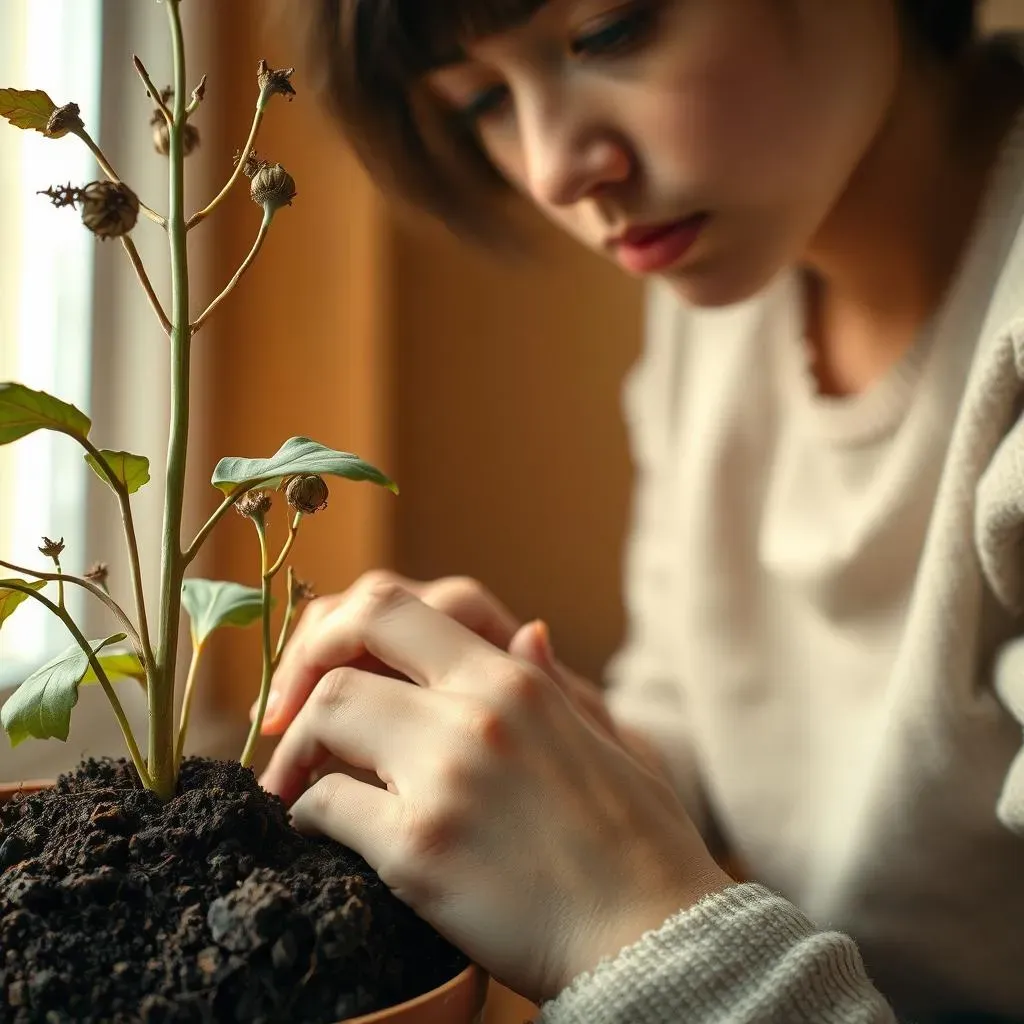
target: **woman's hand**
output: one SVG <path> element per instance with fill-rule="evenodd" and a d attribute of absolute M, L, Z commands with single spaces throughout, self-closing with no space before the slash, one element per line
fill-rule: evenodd
<path fill-rule="evenodd" d="M 538 1002 L 554 996 L 570 981 L 708 893 L 726 888 L 732 881 L 717 868 L 669 786 L 644 769 L 595 723 L 584 716 L 550 673 L 498 647 L 389 579 L 366 583 L 351 601 L 341 635 L 315 630 L 281 665 L 285 689 L 318 680 L 281 740 L 262 782 L 289 803 L 298 828 L 328 835 L 361 853 L 395 894 L 499 980 Z M 379 778 L 386 788 L 374 787 L 342 773 L 327 775 L 307 790 L 308 778 L 332 756 Z M 365 654 L 417 685 L 353 667 L 338 668 Z"/>

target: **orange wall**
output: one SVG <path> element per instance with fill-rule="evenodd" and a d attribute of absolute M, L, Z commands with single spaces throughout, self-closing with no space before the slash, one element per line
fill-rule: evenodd
<path fill-rule="evenodd" d="M 303 526 L 295 567 L 325 591 L 340 589 L 370 565 L 390 565 L 419 578 L 461 572 L 479 577 L 523 617 L 545 616 L 562 659 L 595 676 L 620 635 L 619 564 L 631 473 L 618 411 L 619 382 L 640 341 L 640 288 L 545 228 L 529 266 L 502 261 L 467 248 L 439 229 L 400 222 L 378 197 L 319 110 L 299 68 L 293 80 L 301 94 L 293 104 L 273 103 L 257 149 L 292 172 L 300 192 L 294 208 L 280 213 L 258 262 L 199 343 L 209 433 L 195 450 L 211 466 L 222 454 L 269 455 L 284 438 L 300 433 L 357 452 L 396 476 L 403 490 L 398 500 L 366 485 L 334 484 L 330 510 Z M 281 36 L 268 43 L 248 0 L 220 0 L 210 7 L 219 62 L 210 71 L 203 144 L 217 148 L 226 168 L 246 133 L 255 95 L 255 65 L 262 55 L 275 67 L 297 61 Z M 207 229 L 217 275 L 227 278 L 250 246 L 260 213 L 241 190 Z M 209 663 L 228 705 L 248 706 L 259 679 L 252 635 L 225 635 Z M 203 572 L 255 583 L 257 568 L 251 526 L 232 516 L 216 538 Z"/>

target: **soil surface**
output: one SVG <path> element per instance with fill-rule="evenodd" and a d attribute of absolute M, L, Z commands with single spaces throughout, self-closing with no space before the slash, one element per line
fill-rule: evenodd
<path fill-rule="evenodd" d="M 330 841 L 301 836 L 290 826 L 283 804 L 260 789 L 252 772 L 234 764 L 191 759 L 183 764 L 178 797 L 164 805 L 140 787 L 131 764 L 119 761 L 88 761 L 50 790 L 0 806 L 0 1022 L 55 1024 L 170 1024 L 198 1022 L 329 1024 L 413 998 L 455 977 L 469 962 L 388 891 L 362 857 Z"/>

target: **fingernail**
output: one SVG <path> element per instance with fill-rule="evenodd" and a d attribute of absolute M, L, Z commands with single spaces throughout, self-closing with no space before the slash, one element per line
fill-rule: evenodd
<path fill-rule="evenodd" d="M 267 703 L 261 727 L 261 732 L 266 732 L 268 728 L 273 728 L 275 716 L 281 702 L 280 694 L 276 691 L 271 691 L 268 697 Z"/>
<path fill-rule="evenodd" d="M 550 636 L 550 631 L 547 623 L 542 620 L 537 620 L 535 624 L 535 638 L 539 649 L 542 654 L 549 663 L 554 663 L 554 654 Z"/>

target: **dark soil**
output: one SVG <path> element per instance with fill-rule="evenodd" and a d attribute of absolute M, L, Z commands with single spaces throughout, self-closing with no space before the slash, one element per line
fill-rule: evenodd
<path fill-rule="evenodd" d="M 0 1023 L 102 1024 L 202 1022 L 325 1024 L 390 1006 L 421 994 L 455 977 L 469 962 L 388 891 L 362 857 L 334 843 L 302 836 L 290 827 L 283 804 L 260 789 L 252 773 L 234 764 L 191 759 L 183 765 L 178 796 L 165 805 L 140 787 L 134 769 L 125 762 L 89 761 L 50 790 L 0 806 Z"/>

